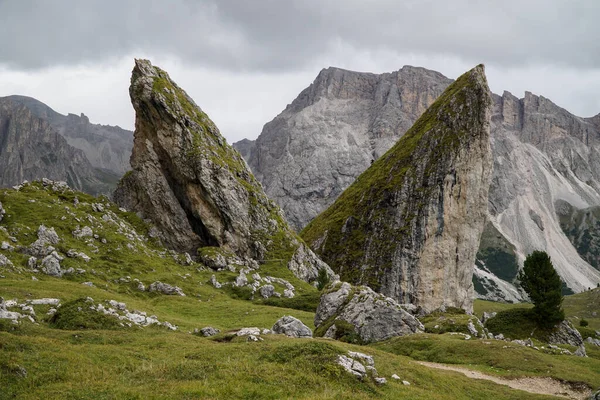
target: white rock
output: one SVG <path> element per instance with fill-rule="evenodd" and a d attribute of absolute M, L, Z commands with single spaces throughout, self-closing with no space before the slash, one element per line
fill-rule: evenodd
<path fill-rule="evenodd" d="M 239 330 L 236 334 L 238 336 L 243 336 L 252 335 L 259 336 L 261 332 L 259 328 L 257 327 L 249 327 L 247 328 L 243 328 Z"/>

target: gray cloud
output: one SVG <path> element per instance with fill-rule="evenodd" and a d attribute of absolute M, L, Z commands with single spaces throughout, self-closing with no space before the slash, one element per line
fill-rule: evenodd
<path fill-rule="evenodd" d="M 529 0 L 480 1 L 472 0 L 438 1 L 348 0 L 251 0 L 194 1 L 190 0 L 90 0 L 86 1 L 0 0 L 0 63 L 19 69 L 36 69 L 50 66 L 97 62 L 141 51 L 174 56 L 194 65 L 239 71 L 299 70 L 329 53 L 340 43 L 362 50 L 382 50 L 398 53 L 443 54 L 459 57 L 470 63 L 484 62 L 507 66 L 530 64 L 547 64 L 580 68 L 593 68 L 600 65 L 600 24 L 600 2 L 593 0 Z"/>

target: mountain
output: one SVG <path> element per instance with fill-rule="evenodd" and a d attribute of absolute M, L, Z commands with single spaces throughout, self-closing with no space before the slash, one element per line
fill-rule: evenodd
<path fill-rule="evenodd" d="M 170 79 L 167 73 L 146 60 L 136 60 L 131 79 L 130 96 L 136 115 L 135 139 L 131 161 L 133 170 L 124 176 L 114 194 L 115 201 L 123 207 L 137 212 L 154 222 L 163 243 L 173 249 L 203 256 L 219 258 L 232 253 L 239 258 L 285 265 L 299 277 L 307 281 L 317 280 L 320 269 L 333 276 L 330 268 L 313 254 L 285 221 L 279 207 L 267 197 L 239 154 L 226 141 L 212 121 L 177 84 Z"/>
<path fill-rule="evenodd" d="M 30 97 L 13 95 L 6 97 L 16 103 L 21 104 L 30 110 L 34 116 L 46 120 L 52 128 L 65 138 L 68 144 L 77 149 L 82 150 L 93 167 L 107 170 L 120 176 L 130 169 L 129 158 L 133 144 L 133 133 L 117 126 L 91 124 L 88 117 L 83 114 L 79 116 L 74 114 L 62 115 L 40 101 Z"/>
<path fill-rule="evenodd" d="M 547 250 L 566 285 L 571 291 L 579 292 L 600 282 L 600 273 L 582 256 L 561 228 L 555 203 L 563 199 L 578 210 L 600 205 L 600 197 L 597 141 L 600 134 L 600 114 L 592 118 L 580 118 L 557 106 L 547 99 L 527 92 L 522 100 L 506 92 L 501 96 L 493 95 L 494 105 L 491 124 L 491 144 L 494 157 L 494 169 L 489 196 L 489 220 L 484 229 L 474 277 L 475 290 L 478 296 L 495 300 L 518 301 L 524 296 L 514 285 L 516 274 L 526 255 L 534 249 Z M 403 67 L 399 72 L 379 75 L 345 71 L 332 68 L 324 69 L 310 86 L 279 115 L 266 125 L 256 141 L 245 141 L 234 144 L 241 152 L 269 195 L 277 201 L 296 228 L 302 228 L 315 216 L 327 208 L 370 164 L 378 155 L 373 149 L 387 150 L 452 81 L 436 72 L 421 68 Z M 391 76 L 404 77 L 409 70 L 413 79 L 400 79 L 385 91 L 370 91 L 356 82 L 383 82 Z M 372 132 L 373 116 L 382 113 L 395 129 L 386 130 L 387 135 L 377 135 Z M 390 116 L 414 116 L 403 120 Z M 406 109 L 413 110 L 413 114 L 402 113 Z M 375 95 L 386 92 L 384 97 Z"/>
<path fill-rule="evenodd" d="M 101 193 L 108 194 L 118 180 L 119 176 L 109 171 L 94 168 L 85 156 L 84 152 L 69 145 L 66 140 L 52 127 L 48 121 L 35 115 L 29 108 L 9 98 L 0 98 L 0 187 L 6 187 L 19 184 L 25 180 L 31 180 L 43 178 L 65 181 L 74 188 L 95 194 Z"/>
<path fill-rule="evenodd" d="M 322 70 L 314 82 L 306 89 L 279 115 L 272 121 L 266 124 L 256 142 L 242 141 L 233 145 L 246 159 L 253 172 L 265 189 L 266 193 L 282 207 L 289 222 L 299 230 L 326 208 L 369 166 L 371 162 L 384 154 L 449 85 L 451 80 L 436 72 L 407 66 L 398 71 L 379 75 L 332 68 Z"/>
<path fill-rule="evenodd" d="M 456 307 L 471 312 L 473 302 L 472 279 L 474 262 L 486 216 L 489 183 L 491 178 L 492 156 L 489 137 L 492 100 L 482 64 L 463 75 L 450 85 L 393 147 L 375 162 L 328 208 L 307 225 L 301 235 L 316 253 L 347 281 L 357 284 L 365 284 L 373 289 L 402 303 L 417 306 L 426 313 L 445 307 Z"/>

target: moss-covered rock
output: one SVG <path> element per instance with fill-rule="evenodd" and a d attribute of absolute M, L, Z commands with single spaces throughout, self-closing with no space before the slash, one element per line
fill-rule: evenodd
<path fill-rule="evenodd" d="M 133 171 L 123 178 L 115 194 L 115 199 L 120 205 L 140 213 L 155 224 L 159 238 L 170 248 L 194 254 L 199 247 L 219 248 L 242 259 L 249 258 L 261 262 L 274 259 L 280 260 L 286 265 L 292 260 L 295 274 L 307 281 L 316 279 L 319 269 L 325 268 L 331 276 L 332 271 L 304 246 L 301 240 L 285 221 L 279 208 L 267 197 L 241 157 L 226 141 L 212 121 L 176 83 L 171 80 L 167 73 L 146 60 L 136 60 L 131 79 L 130 95 L 136 114 L 136 127 L 133 154 L 131 160 Z M 300 259 L 301 271 L 297 271 L 298 253 L 308 254 Z"/>
<path fill-rule="evenodd" d="M 403 303 L 412 303 L 427 311 L 432 311 L 444 305 L 470 310 L 472 306 L 472 272 L 480 236 L 484 225 L 492 162 L 489 140 L 491 101 L 483 66 L 479 65 L 458 78 L 419 119 L 407 133 L 384 155 L 372 164 L 337 200 L 333 205 L 315 219 L 300 234 L 316 253 L 347 281 L 356 284 L 364 284 Z"/>

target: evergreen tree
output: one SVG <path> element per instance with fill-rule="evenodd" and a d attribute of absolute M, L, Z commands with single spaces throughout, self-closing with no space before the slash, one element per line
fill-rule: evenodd
<path fill-rule="evenodd" d="M 534 305 L 533 311 L 537 318 L 540 325 L 548 327 L 553 326 L 564 319 L 564 312 L 561 306 L 563 298 L 561 290 L 562 283 L 560 278 L 553 266 L 550 258 L 546 252 L 540 251 L 535 251 L 528 255 L 524 263 L 524 267 L 519 275 L 519 279 L 523 288 L 529 295 Z"/>

